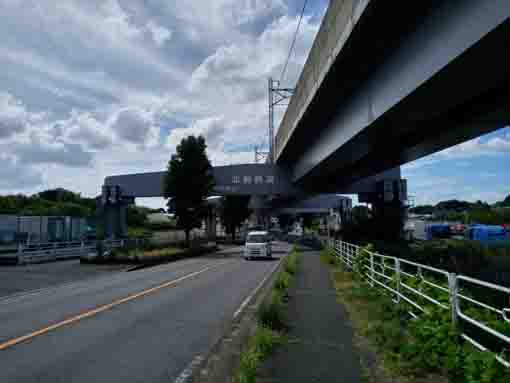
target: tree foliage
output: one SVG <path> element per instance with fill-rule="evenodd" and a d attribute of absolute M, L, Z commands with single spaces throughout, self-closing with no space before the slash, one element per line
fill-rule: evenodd
<path fill-rule="evenodd" d="M 223 199 L 220 212 L 220 216 L 227 233 L 232 235 L 232 239 L 235 239 L 235 233 L 236 229 L 240 227 L 243 222 L 249 217 L 251 211 L 248 207 L 250 198 L 250 196 L 227 196 Z"/>
<path fill-rule="evenodd" d="M 189 232 L 194 228 L 200 226 L 201 220 L 205 214 L 205 198 L 211 193 L 214 186 L 214 178 L 212 172 L 212 166 L 207 156 L 205 139 L 201 136 L 189 136 L 183 139 L 176 149 L 176 154 L 172 155 L 171 159 L 168 164 L 164 187 L 164 197 L 171 200 L 168 203 L 169 208 L 174 211 L 179 226 L 185 230 L 187 243 L 189 243 Z"/>
<path fill-rule="evenodd" d="M 434 212 L 434 206 L 432 205 L 420 205 L 409 209 L 410 214 L 411 213 L 423 215 L 421 214 L 433 214 Z"/>
<path fill-rule="evenodd" d="M 496 203 L 491 206 L 487 203 L 479 200 L 473 203 L 472 202 L 455 200 L 442 201 L 435 205 L 423 205 L 412 208 L 409 211 L 416 214 L 432 214 L 437 219 L 452 221 L 459 221 L 468 224 L 474 223 L 498 225 L 508 223 L 510 223 L 510 194 L 502 201 Z"/>
<path fill-rule="evenodd" d="M 147 220 L 147 216 L 151 211 L 151 209 L 143 207 L 133 206 L 129 206 L 127 209 L 127 225 L 130 227 L 140 227 L 145 224 Z"/>
<path fill-rule="evenodd" d="M 94 215 L 96 207 L 96 201 L 92 198 L 83 198 L 77 193 L 63 189 L 50 189 L 31 196 L 21 195 L 23 194 L 14 195 L 0 196 L 0 214 L 31 215 L 62 216 L 85 217 Z"/>

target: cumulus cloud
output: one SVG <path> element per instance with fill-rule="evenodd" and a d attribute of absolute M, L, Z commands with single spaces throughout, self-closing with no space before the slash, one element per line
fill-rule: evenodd
<path fill-rule="evenodd" d="M 151 0 L 150 7 L 145 1 L 97 0 L 71 0 L 58 4 L 50 0 L 0 1 L 2 45 L 0 49 L 0 83 L 8 93 L 0 93 L 0 146 L 12 169 L 19 163 L 43 176 L 44 186 L 79 185 L 85 195 L 96 195 L 104 177 L 111 174 L 162 170 L 181 139 L 190 134 L 201 134 L 206 137 L 210 159 L 217 165 L 253 161 L 252 145 L 260 142 L 267 133 L 267 77 L 279 75 L 297 23 L 297 16 L 289 16 L 288 0 L 188 0 L 185 7 L 178 2 Z M 305 17 L 289 69 L 288 84 L 296 79 L 318 27 L 317 22 Z M 83 182 L 80 174 L 87 174 L 87 182 Z"/>
<path fill-rule="evenodd" d="M 224 118 L 220 117 L 211 117 L 197 120 L 192 126 L 185 128 L 176 128 L 171 131 L 166 141 L 167 147 L 171 149 L 176 147 L 182 139 L 192 135 L 196 136 L 200 135 L 204 137 L 209 148 L 216 149 L 221 149 L 224 141 L 223 137 L 226 131 Z"/>
<path fill-rule="evenodd" d="M 116 117 L 112 124 L 112 128 L 120 138 L 125 140 L 131 143 L 143 146 L 153 146 L 159 138 L 159 133 L 158 129 L 154 124 L 152 120 L 152 116 L 148 113 L 140 109 L 126 109 L 118 112 Z"/>
<path fill-rule="evenodd" d="M 0 139 L 12 136 L 13 135 L 21 133 L 26 129 L 28 124 L 38 122 L 44 117 L 44 113 L 32 113 L 27 111 L 26 107 L 21 100 L 17 99 L 11 94 L 7 92 L 0 92 Z"/>
<path fill-rule="evenodd" d="M 68 120 L 57 123 L 56 129 L 60 128 L 64 130 L 61 134 L 67 136 L 70 141 L 79 142 L 95 150 L 102 150 L 108 148 L 113 144 L 113 137 L 107 133 L 105 125 L 88 112 L 76 114 Z"/>

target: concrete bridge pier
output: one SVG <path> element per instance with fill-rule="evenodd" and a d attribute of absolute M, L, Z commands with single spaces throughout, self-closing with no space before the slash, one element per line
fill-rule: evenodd
<path fill-rule="evenodd" d="M 382 239 L 396 240 L 404 238 L 404 221 L 407 215 L 407 183 L 405 179 L 387 180 L 381 181 L 376 184 L 376 191 L 369 193 L 360 193 L 358 196 L 360 202 L 370 203 L 372 206 L 372 212 L 374 225 L 372 228 L 375 232 L 371 234 Z"/>
<path fill-rule="evenodd" d="M 207 214 L 205 218 L 206 234 L 208 241 L 213 242 L 217 241 L 216 240 L 216 226 L 217 217 L 216 208 L 214 207 L 210 207 Z"/>
<path fill-rule="evenodd" d="M 105 238 L 121 238 L 126 237 L 128 233 L 127 226 L 127 205 L 121 204 L 114 205 L 107 205 L 103 207 L 103 211 L 104 233 Z"/>

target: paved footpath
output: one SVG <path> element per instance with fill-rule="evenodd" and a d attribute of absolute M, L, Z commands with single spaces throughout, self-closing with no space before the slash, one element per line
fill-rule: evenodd
<path fill-rule="evenodd" d="M 280 349 L 262 366 L 258 382 L 265 383 L 291 382 L 296 383 L 334 382 L 351 383 L 360 382 L 361 378 L 359 358 L 353 347 L 352 341 L 353 333 L 345 309 L 336 300 L 336 295 L 327 266 L 321 263 L 318 251 L 302 251 L 301 265 L 293 286 L 290 290 L 290 298 L 288 310 L 290 328 L 289 335 L 289 343 Z"/>

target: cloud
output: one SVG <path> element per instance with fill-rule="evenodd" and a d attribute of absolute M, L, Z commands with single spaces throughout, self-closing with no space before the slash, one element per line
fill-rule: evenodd
<path fill-rule="evenodd" d="M 73 142 L 79 142 L 95 150 L 102 150 L 108 148 L 113 144 L 113 140 L 112 136 L 108 134 L 105 124 L 97 120 L 92 114 L 86 112 L 73 115 L 70 119 L 63 121 L 57 123 L 56 129 L 60 128 L 63 130 L 62 135 L 66 135 L 69 140 Z"/>
<path fill-rule="evenodd" d="M 29 113 L 22 101 L 17 99 L 11 94 L 7 92 L 0 92 L 0 139 L 10 137 L 10 136 L 24 132 L 28 124 L 39 121 L 43 118 L 43 114 L 39 113 Z"/>
<path fill-rule="evenodd" d="M 489 157 L 498 157 L 510 154 L 510 129 L 506 127 L 493 133 L 473 139 L 425 157 L 404 165 L 405 170 L 415 170 L 447 160 L 455 161 L 460 166 L 469 166 L 474 158 Z"/>
<path fill-rule="evenodd" d="M 203 136 L 206 140 L 208 148 L 217 149 L 222 149 L 223 139 L 226 130 L 225 125 L 225 120 L 221 117 L 211 117 L 197 120 L 192 126 L 185 128 L 177 128 L 172 130 L 167 138 L 166 144 L 170 149 L 174 149 L 180 143 L 182 139 L 192 135 L 198 136 L 199 135 Z"/>
<path fill-rule="evenodd" d="M 165 43 L 166 41 L 170 40 L 172 35 L 172 31 L 155 23 L 155 22 L 151 20 L 147 24 L 146 28 L 150 33 L 152 37 L 152 38 L 157 46 L 162 47 Z"/>
<path fill-rule="evenodd" d="M 140 109 L 126 109 L 119 111 L 111 126 L 120 138 L 134 144 L 140 145 L 143 147 L 147 145 L 152 146 L 156 144 L 156 142 L 159 138 L 159 129 L 155 127 L 150 114 Z"/>
<path fill-rule="evenodd" d="M 50 0 L 0 1 L 2 44 L 0 48 L 0 81 L 5 93 L 0 93 L 0 148 L 11 165 L 23 164 L 23 168 L 39 174 L 45 187 L 76 185 L 84 195 L 96 195 L 104 177 L 112 174 L 162 170 L 181 138 L 191 134 L 204 134 L 211 160 L 216 165 L 253 161 L 252 144 L 260 144 L 267 131 L 267 76 L 279 77 L 297 22 L 297 15 L 289 13 L 288 0 L 188 0 L 185 5 L 164 0 L 129 0 L 71 0 L 59 3 Z M 303 21 L 295 52 L 289 65 L 288 84 L 296 80 L 319 25 L 307 16 Z"/>
<path fill-rule="evenodd" d="M 41 173 L 27 166 L 21 166 L 20 161 L 17 162 L 10 158 L 0 157 L 2 164 L 0 167 L 0 190 L 11 192 L 15 192 L 29 188 L 33 188 L 41 185 L 43 181 Z"/>
<path fill-rule="evenodd" d="M 7 149 L 3 151 L 11 158 L 16 158 L 18 162 L 27 165 L 37 165 L 54 164 L 72 167 L 83 167 L 92 165 L 93 159 L 92 153 L 84 149 L 83 145 L 79 144 L 53 140 L 48 136 L 48 132 L 39 132 L 42 134 L 37 134 L 36 132 L 32 132 L 29 137 L 22 141 L 15 141 L 9 144 Z"/>

